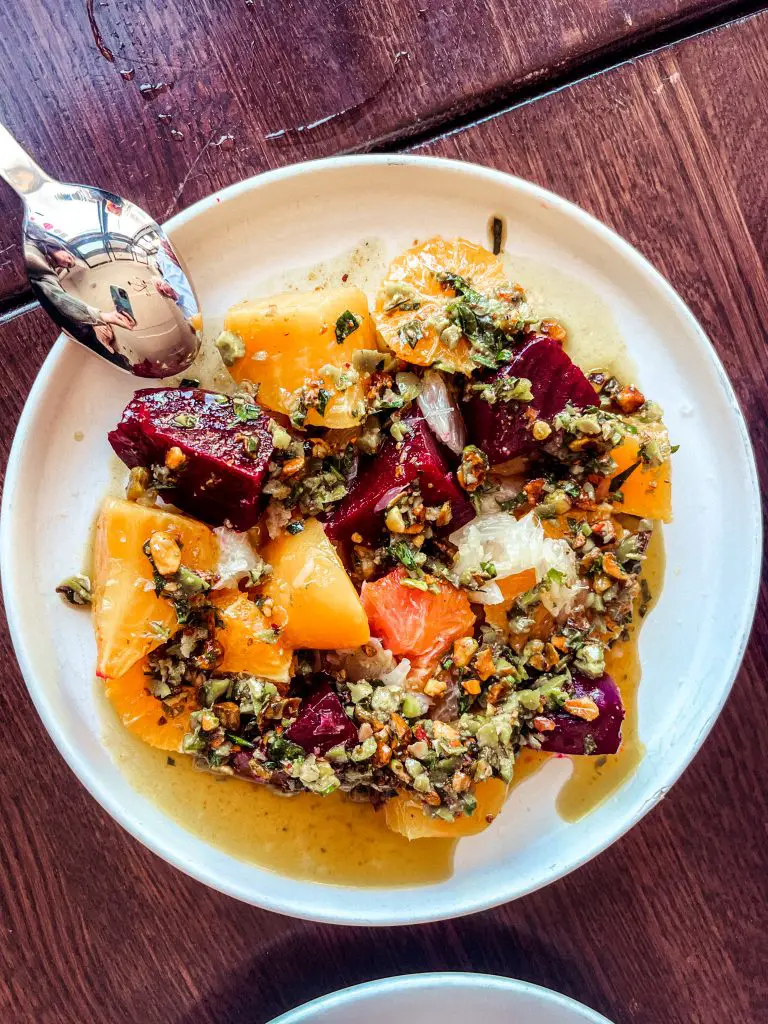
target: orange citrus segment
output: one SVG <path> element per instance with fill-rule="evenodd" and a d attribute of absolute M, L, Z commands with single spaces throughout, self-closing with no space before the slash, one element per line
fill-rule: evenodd
<path fill-rule="evenodd" d="M 470 633 L 476 621 L 466 594 L 447 583 L 439 582 L 437 592 L 414 589 L 402 583 L 408 578 L 404 570 L 397 569 L 375 582 L 362 584 L 361 599 L 373 632 L 392 653 L 424 661 L 437 657 L 451 646 L 454 640 Z"/>
<path fill-rule="evenodd" d="M 268 543 L 260 553 L 273 569 L 264 589 L 265 597 L 272 597 L 275 608 L 283 610 L 288 620 L 281 637 L 293 648 L 342 649 L 358 647 L 370 639 L 368 621 L 359 597 L 335 549 L 326 536 L 322 526 L 315 518 L 304 521 L 304 529 L 296 534 L 285 533 Z"/>
<path fill-rule="evenodd" d="M 495 777 L 478 784 L 474 792 L 478 802 L 474 813 L 449 822 L 430 816 L 424 812 L 423 805 L 405 793 L 391 799 L 385 804 L 386 825 L 393 831 L 401 834 L 410 840 L 425 838 L 460 838 L 478 834 L 486 829 L 501 810 L 507 795 L 507 784 Z"/>
<path fill-rule="evenodd" d="M 359 406 L 364 396 L 366 378 L 361 376 L 359 381 L 342 392 L 335 391 L 332 378 L 320 372 L 326 366 L 338 368 L 350 363 L 355 352 L 361 349 L 376 349 L 375 329 L 364 293 L 353 286 L 302 293 L 292 292 L 242 303 L 231 308 L 225 317 L 225 328 L 239 336 L 245 345 L 245 355 L 231 366 L 230 371 L 237 382 L 247 379 L 259 384 L 259 403 L 273 411 L 291 414 L 296 390 L 320 380 L 331 395 L 322 417 L 315 409 L 309 412 L 306 423 L 333 428 L 344 428 L 356 425 L 362 416 Z M 336 332 L 337 319 L 348 312 L 355 316 L 360 325 L 339 343 Z"/>
<path fill-rule="evenodd" d="M 670 522 L 672 518 L 671 497 L 671 465 L 668 459 L 658 467 L 650 467 L 642 463 L 632 472 L 619 488 L 625 500 L 615 503 L 616 511 L 655 520 Z M 610 452 L 618 467 L 614 476 L 618 475 L 640 460 L 639 450 L 640 442 L 634 437 L 627 437 L 620 445 Z"/>
<path fill-rule="evenodd" d="M 258 639 L 259 635 L 269 632 L 270 620 L 266 619 L 256 604 L 238 591 L 224 591 L 214 596 L 213 602 L 219 610 L 224 627 L 216 631 L 216 638 L 223 648 L 223 658 L 216 668 L 218 672 L 235 673 L 243 672 L 278 682 L 289 682 L 292 652 L 279 640 L 275 643 L 269 643 Z"/>
<path fill-rule="evenodd" d="M 159 700 L 153 696 L 147 688 L 146 659 L 141 659 L 119 678 L 108 678 L 104 680 L 105 693 L 126 728 L 137 737 L 152 746 L 163 750 L 180 751 L 184 734 L 188 729 L 190 713 L 198 707 L 191 690 L 184 700 L 172 709 L 179 712 L 172 717 Z"/>
<path fill-rule="evenodd" d="M 93 615 L 97 646 L 97 675 L 105 677 L 120 677 L 145 655 L 165 641 L 178 627 L 175 611 L 168 601 L 155 595 L 150 563 L 143 551 L 143 546 L 155 531 L 168 532 L 182 544 L 182 561 L 188 568 L 212 571 L 217 561 L 218 543 L 210 528 L 192 519 L 120 499 L 108 498 L 104 503 L 97 521 L 94 550 L 94 586 Z"/>
<path fill-rule="evenodd" d="M 469 357 L 470 346 L 463 336 L 453 349 L 442 341 L 430 319 L 444 314 L 444 309 L 455 295 L 450 288 L 444 289 L 435 275 L 437 271 L 449 271 L 466 279 L 479 292 L 489 295 L 508 281 L 501 259 L 482 247 L 464 239 L 447 240 L 437 237 L 407 250 L 390 263 L 385 281 L 377 297 L 375 317 L 378 329 L 386 345 L 402 359 L 418 365 L 427 366 L 438 360 L 468 375 L 478 367 Z M 402 282 L 419 292 L 419 309 L 384 309 L 393 297 L 391 293 Z M 400 334 L 401 328 L 414 321 L 420 322 L 423 335 L 413 348 Z"/>
<path fill-rule="evenodd" d="M 508 629 L 507 616 L 515 599 L 522 594 L 533 588 L 536 584 L 536 574 L 534 569 L 529 569 L 500 580 L 496 581 L 504 597 L 504 602 L 496 605 L 484 605 L 486 622 L 505 634 Z"/>

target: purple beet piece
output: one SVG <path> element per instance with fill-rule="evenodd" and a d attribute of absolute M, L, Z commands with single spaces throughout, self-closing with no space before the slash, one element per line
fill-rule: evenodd
<path fill-rule="evenodd" d="M 337 540 L 348 540 L 355 531 L 368 540 L 373 540 L 381 528 L 385 514 L 383 500 L 418 479 L 424 502 L 429 505 L 437 505 L 449 500 L 452 510 L 451 529 L 457 529 L 474 517 L 473 507 L 460 488 L 443 455 L 436 439 L 421 415 L 413 413 L 405 419 L 411 431 L 400 444 L 390 438 L 385 441 L 378 453 L 358 475 L 345 498 L 329 512 L 325 527 L 328 536 Z"/>
<path fill-rule="evenodd" d="M 498 402 L 492 405 L 476 396 L 464 405 L 465 418 L 471 441 L 487 453 L 491 466 L 528 453 L 538 446 L 531 432 L 532 419 L 528 410 L 534 409 L 538 418 L 548 420 L 563 410 L 569 402 L 577 407 L 594 406 L 596 399 L 595 391 L 579 367 L 575 365 L 557 342 L 546 336 L 534 335 L 515 354 L 511 362 L 498 370 L 485 374 L 477 379 L 487 383 L 506 377 L 526 378 L 531 381 L 532 403 Z"/>
<path fill-rule="evenodd" d="M 254 526 L 261 512 L 261 494 L 273 448 L 267 417 L 260 413 L 252 420 L 254 406 L 234 405 L 232 399 L 196 388 L 139 389 L 127 406 L 118 425 L 107 437 L 117 455 L 129 467 L 163 465 L 169 448 L 178 447 L 186 457 L 182 466 L 172 472 L 176 483 L 161 492 L 162 496 L 182 510 L 212 525 L 228 524 L 240 532 Z"/>
<path fill-rule="evenodd" d="M 625 713 L 619 690 L 612 678 L 606 674 L 595 680 L 574 673 L 573 680 L 573 697 L 592 697 L 600 711 L 600 716 L 591 722 L 575 717 L 562 710 L 553 716 L 556 724 L 555 731 L 540 734 L 543 750 L 570 755 L 582 755 L 586 754 L 601 755 L 617 753 L 621 740 L 621 728 Z"/>
<path fill-rule="evenodd" d="M 333 747 L 341 744 L 348 746 L 358 743 L 358 730 L 346 714 L 338 696 L 328 683 L 323 683 L 304 701 L 296 720 L 285 732 L 285 738 L 302 747 L 309 753 L 321 756 Z"/>

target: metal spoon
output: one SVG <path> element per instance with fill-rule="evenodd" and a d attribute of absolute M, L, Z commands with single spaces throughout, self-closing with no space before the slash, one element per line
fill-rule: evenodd
<path fill-rule="evenodd" d="M 186 370 L 198 352 L 200 340 L 189 319 L 199 312 L 195 294 L 181 262 L 163 231 L 145 211 L 117 195 L 89 186 L 61 183 L 49 177 L 28 155 L 0 123 L 0 175 L 24 201 L 23 248 L 29 282 L 42 307 L 66 334 L 115 365 L 140 377 L 161 378 Z"/>

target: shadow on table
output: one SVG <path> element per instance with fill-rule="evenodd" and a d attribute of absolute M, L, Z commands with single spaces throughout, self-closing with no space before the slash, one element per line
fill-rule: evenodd
<path fill-rule="evenodd" d="M 228 981 L 212 989 L 198 1005 L 175 1024 L 202 1024 L 211 1020 L 219 1024 L 263 1024 L 284 1012 L 330 992 L 367 981 L 404 974 L 440 971 L 470 971 L 518 978 L 563 992 L 609 1015 L 612 1008 L 585 960 L 576 955 L 565 957 L 530 932 L 530 921 L 519 927 L 506 925 L 491 912 L 460 920 L 429 925 L 383 929 L 339 928 L 295 922 L 272 942 L 256 936 L 257 954 L 250 960 L 233 966 Z"/>

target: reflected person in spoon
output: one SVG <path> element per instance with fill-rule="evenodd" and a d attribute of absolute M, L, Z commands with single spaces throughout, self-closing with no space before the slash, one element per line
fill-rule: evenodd
<path fill-rule="evenodd" d="M 55 316 L 67 332 L 75 339 L 95 350 L 106 349 L 113 361 L 124 368 L 128 368 L 126 359 L 115 348 L 115 325 L 129 331 L 135 327 L 135 320 L 125 312 L 102 310 L 81 300 L 63 287 L 62 280 L 77 273 L 78 259 L 65 242 L 46 232 L 30 228 L 24 248 L 25 261 L 30 279 L 38 287 L 38 296 L 41 304 L 51 316 Z"/>

